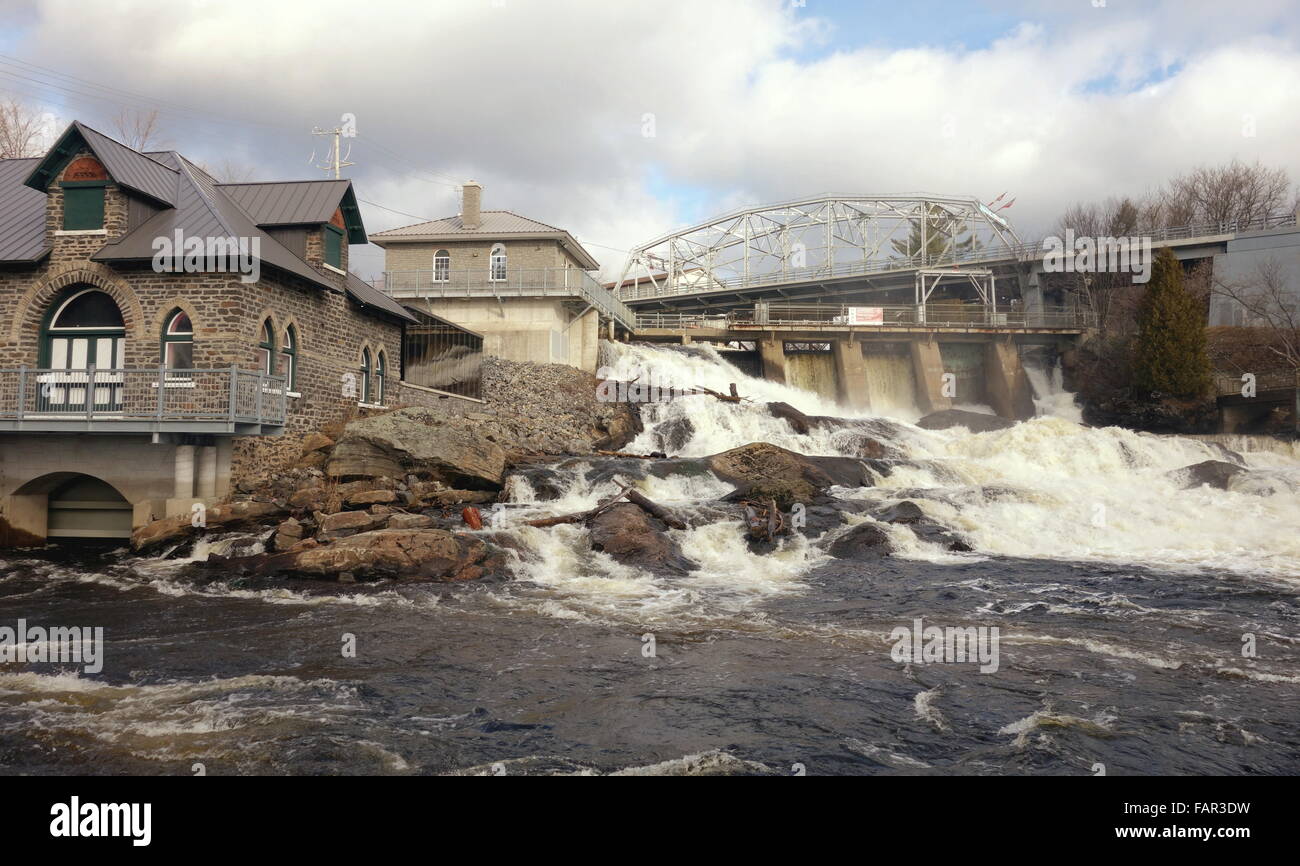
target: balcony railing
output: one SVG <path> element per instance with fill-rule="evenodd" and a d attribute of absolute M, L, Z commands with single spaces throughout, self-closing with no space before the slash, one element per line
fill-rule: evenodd
<path fill-rule="evenodd" d="M 544 297 L 575 297 L 594 307 L 629 330 L 635 320 L 635 314 L 587 272 L 571 268 L 506 268 L 504 272 L 481 269 L 441 269 L 385 271 L 383 290 L 393 298 Z"/>
<path fill-rule="evenodd" d="M 769 328 L 853 328 L 864 331 L 874 328 L 943 329 L 1084 330 L 1096 324 L 1091 311 L 1074 307 L 1047 307 L 1031 309 L 1008 309 L 995 311 L 981 304 L 932 303 L 924 306 L 912 305 L 864 306 L 852 308 L 860 313 L 854 318 L 849 307 L 836 305 L 768 305 L 762 310 L 747 310 L 711 315 L 667 313 L 641 314 L 637 317 L 637 330 L 656 329 L 683 330 L 695 329 L 750 330 Z M 865 310 L 875 311 L 874 315 L 862 316 Z"/>
<path fill-rule="evenodd" d="M 233 433 L 248 435 L 278 432 L 285 424 L 286 398 L 285 378 L 231 367 L 224 369 L 42 369 L 21 367 L 16 369 L 0 369 L 0 430 L 29 431 Z"/>

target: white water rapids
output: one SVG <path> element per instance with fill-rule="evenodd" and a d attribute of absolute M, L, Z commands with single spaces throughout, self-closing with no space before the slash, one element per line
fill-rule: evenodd
<path fill-rule="evenodd" d="M 1111 562 L 1175 571 L 1191 569 L 1286 579 L 1300 578 L 1300 459 L 1273 450 L 1243 453 L 1248 472 L 1235 478 L 1229 489 L 1183 489 L 1170 472 L 1201 461 L 1225 459 L 1220 446 L 1197 439 L 1082 426 L 1075 400 L 1061 388 L 1060 371 L 1031 371 L 1039 417 L 1004 430 L 973 434 L 962 428 L 929 432 L 906 422 L 918 414 L 910 406 L 896 413 L 882 435 L 879 423 L 870 432 L 905 455 L 874 487 L 833 490 L 836 496 L 882 503 L 912 499 L 935 521 L 963 533 L 975 546 L 975 555 Z M 637 345 L 615 345 L 609 378 L 727 391 L 732 382 L 749 403 L 731 404 L 705 396 L 689 396 L 641 406 L 646 430 L 624 450 L 645 453 L 663 449 L 663 433 L 689 421 L 691 434 L 674 452 L 682 456 L 706 456 L 753 442 L 767 442 L 807 455 L 853 455 L 850 431 L 822 429 L 801 436 L 761 405 L 782 400 L 809 414 L 876 419 L 871 413 L 851 413 L 816 394 L 742 374 L 710 346 L 679 350 Z M 805 538 L 796 538 L 774 559 L 749 553 L 735 529 L 713 524 L 676 533 L 685 553 L 701 566 L 690 580 L 665 584 L 623 564 L 578 559 L 577 528 L 534 534 L 527 540 L 545 553 L 525 568 L 528 578 L 570 591 L 594 590 L 645 602 L 666 601 L 661 590 L 681 601 L 692 585 L 707 584 L 734 597 L 785 590 L 825 554 Z M 719 497 L 731 488 L 715 479 L 672 477 L 641 482 L 648 496 L 673 505 Z M 583 480 L 583 466 L 571 468 L 565 497 L 546 504 L 546 514 L 587 507 L 616 488 L 609 482 L 590 487 Z M 914 538 L 906 527 L 890 526 L 899 556 L 941 562 L 960 558 Z M 514 490 L 515 501 L 528 502 L 532 493 L 522 484 Z"/>

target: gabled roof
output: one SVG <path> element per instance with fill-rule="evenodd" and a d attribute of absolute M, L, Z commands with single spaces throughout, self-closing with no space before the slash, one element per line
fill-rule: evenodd
<path fill-rule="evenodd" d="M 28 187 L 43 193 L 47 191 L 50 183 L 83 148 L 91 151 L 118 185 L 152 199 L 161 204 L 175 206 L 179 172 L 132 148 L 83 125 L 78 121 L 73 121 L 46 155 L 40 158 L 24 182 Z"/>
<path fill-rule="evenodd" d="M 39 158 L 0 160 L 0 262 L 34 262 L 44 257 L 49 251 L 45 241 L 46 195 L 24 185 L 23 181 L 32 171 Z"/>
<path fill-rule="evenodd" d="M 366 244 L 366 235 L 350 180 L 304 180 L 302 181 L 218 184 L 218 188 L 237 203 L 259 226 L 311 225 L 330 222 L 336 210 L 342 210 L 350 244 Z"/>
<path fill-rule="evenodd" d="M 75 121 L 44 157 L 0 160 L 0 263 L 29 263 L 38 261 L 50 252 L 45 239 L 47 187 L 77 153 L 88 148 L 104 166 L 115 184 L 155 202 L 161 209 L 116 240 L 104 244 L 90 259 L 102 262 L 140 262 L 154 259 L 156 237 L 172 237 L 178 229 L 185 237 L 257 239 L 261 263 L 329 290 L 341 292 L 371 312 L 409 323 L 415 320 L 398 302 L 349 273 L 340 282 L 322 274 L 260 227 L 329 223 L 336 209 L 342 209 L 350 243 L 364 243 L 366 239 L 351 181 L 340 180 L 231 184 L 221 184 L 201 168 L 174 151 L 140 153 Z"/>
<path fill-rule="evenodd" d="M 586 268 L 595 269 L 601 266 L 568 231 L 504 210 L 486 210 L 481 212 L 481 223 L 475 228 L 464 227 L 461 214 L 453 216 L 383 231 L 370 235 L 370 241 L 381 247 L 386 247 L 388 243 L 447 242 L 462 241 L 475 238 L 490 239 L 553 239 L 558 241 Z"/>

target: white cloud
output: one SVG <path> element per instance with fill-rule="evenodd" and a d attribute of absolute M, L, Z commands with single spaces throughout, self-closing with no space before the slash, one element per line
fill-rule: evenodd
<path fill-rule="evenodd" d="M 992 197 L 1007 189 L 1019 200 L 1008 214 L 1027 236 L 1047 226 L 1070 200 L 1145 190 L 1190 165 L 1239 157 L 1285 166 L 1300 179 L 1300 55 L 1280 17 L 1288 6 L 1278 0 L 1245 10 L 1218 3 L 1163 3 L 1157 16 L 1111 6 L 1013 4 L 1026 22 L 984 48 L 921 48 L 852 47 L 841 27 L 834 53 L 812 53 L 834 28 L 785 2 L 662 0 L 651 2 L 476 0 L 422 4 L 387 2 L 123 2 L 104 4 L 48 0 L 16 50 L 30 61 L 113 87 L 148 93 L 165 105 L 169 135 L 182 150 L 216 162 L 226 146 L 261 157 L 269 175 L 309 176 L 310 128 L 355 112 L 361 136 L 352 148 L 359 196 L 411 214 L 442 216 L 457 210 L 454 182 L 471 176 L 485 184 L 485 207 L 507 208 L 568 228 L 585 241 L 623 248 L 670 231 L 683 215 L 651 176 L 713 211 L 827 190 L 847 192 L 930 190 Z M 367 225 L 376 230 L 411 220 L 369 207 Z M 417 179 L 411 166 L 377 147 L 395 150 L 425 170 Z M 593 245 L 596 258 L 615 264 L 621 255 Z M 655 138 L 641 135 L 645 114 L 654 114 Z M 84 116 L 98 105 L 70 103 L 67 113 Z M 1254 119 L 1256 136 L 1241 135 L 1246 115 Z M 215 113 L 234 123 L 199 119 Z"/>

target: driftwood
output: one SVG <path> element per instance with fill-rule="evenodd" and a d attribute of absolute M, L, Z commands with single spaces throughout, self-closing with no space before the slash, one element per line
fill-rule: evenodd
<path fill-rule="evenodd" d="M 588 511 L 548 518 L 526 521 L 525 525 L 542 528 L 557 525 L 585 522 L 594 518 L 608 509 L 628 495 L 631 490 L 631 486 L 627 485 L 616 495 L 602 502 Z"/>
<path fill-rule="evenodd" d="M 683 530 L 687 529 L 687 524 L 675 516 L 666 508 L 654 502 L 635 490 L 628 490 L 627 499 L 640 507 L 652 516 L 658 519 L 670 527 L 676 529 Z"/>
<path fill-rule="evenodd" d="M 594 508 L 587 511 L 553 517 L 527 521 L 525 525 L 542 528 L 561 524 L 584 523 L 593 519 L 619 502 L 624 499 L 636 505 L 649 514 L 674 529 L 688 529 L 687 525 L 670 511 L 637 491 L 629 484 L 625 484 L 615 476 L 614 482 L 620 485 L 621 491 L 614 496 L 603 501 Z"/>
<path fill-rule="evenodd" d="M 653 452 L 649 454 L 636 454 L 624 452 L 603 450 L 597 449 L 594 453 L 603 456 L 619 458 L 638 459 L 644 460 L 655 459 L 664 459 L 668 456 L 663 452 Z"/>
<path fill-rule="evenodd" d="M 746 399 L 737 395 L 733 384 L 732 389 L 733 393 L 730 395 L 725 395 L 702 386 L 696 389 L 697 392 L 706 394 L 724 402 L 735 403 L 740 403 Z"/>
<path fill-rule="evenodd" d="M 652 386 L 661 395 L 667 395 L 667 399 L 671 399 L 677 396 L 702 395 L 708 395 L 720 400 L 731 403 L 750 402 L 747 398 L 741 397 L 738 393 L 735 383 L 731 383 L 729 396 L 702 386 L 690 388 L 680 388 L 673 386 L 663 385 Z M 616 394 L 629 395 L 632 387 L 638 382 L 638 379 L 626 380 L 602 380 L 601 387 L 614 386 Z M 617 402 L 637 402 L 626 398 Z"/>
<path fill-rule="evenodd" d="M 784 517 L 772 499 L 766 503 L 746 500 L 741 503 L 744 507 L 747 530 L 751 539 L 757 541 L 774 540 L 777 535 L 783 534 L 786 530 Z"/>

